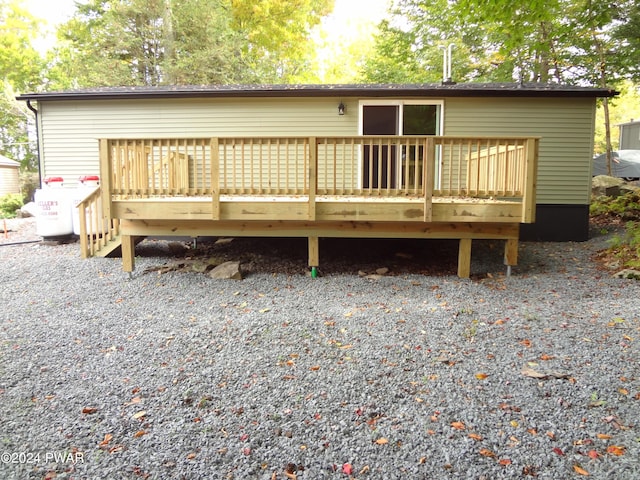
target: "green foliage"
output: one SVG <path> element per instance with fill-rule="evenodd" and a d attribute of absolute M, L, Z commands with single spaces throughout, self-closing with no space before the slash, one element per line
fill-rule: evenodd
<path fill-rule="evenodd" d="M 61 46 L 55 51 L 48 77 L 53 87 L 60 88 L 114 85 L 152 85 L 262 83 L 287 82 L 308 71 L 312 56 L 310 31 L 333 7 L 333 0 L 301 0 L 296 2 L 275 0 L 223 0 L 215 2 L 207 0 L 89 0 L 77 6 L 77 14 L 57 31 Z"/>
<path fill-rule="evenodd" d="M 615 222 L 624 222 L 624 233 L 612 235 L 607 252 L 609 256 L 616 258 L 619 263 L 625 267 L 636 269 L 640 267 L 640 192 L 631 192 L 618 197 L 598 197 L 593 199 L 590 208 L 590 216 Z"/>
<path fill-rule="evenodd" d="M 636 269 L 640 268 L 640 222 L 632 221 L 625 224 L 625 230 L 623 235 L 614 235 L 610 241 L 609 252 L 619 259 L 622 265 L 625 267 Z"/>
<path fill-rule="evenodd" d="M 590 207 L 590 216 L 603 216 L 624 221 L 629 220 L 640 220 L 640 193 L 636 192 L 630 192 L 623 195 L 616 197 L 601 196 L 593 198 Z"/>
<path fill-rule="evenodd" d="M 6 194 L 0 198 L 0 218 L 12 218 L 16 216 L 16 211 L 20 209 L 23 205 L 22 194 Z"/>
<path fill-rule="evenodd" d="M 405 66 L 416 66 L 422 71 L 440 71 L 442 52 L 440 48 L 454 42 L 452 73 L 454 81 L 515 81 L 574 83 L 597 85 L 615 81 L 620 70 L 623 44 L 632 49 L 626 56 L 637 67 L 639 40 L 634 49 L 629 39 L 638 38 L 638 29 L 620 28 L 620 18 L 640 19 L 639 8 L 630 0 L 612 3 L 601 0 L 553 0 L 541 1 L 519 0 L 489 0 L 481 2 L 453 2 L 445 0 L 396 0 L 394 14 L 388 23 L 394 27 L 383 32 L 377 42 L 377 51 L 362 72 L 367 80 L 376 80 L 375 68 L 397 40 L 401 46 L 402 55 L 388 58 L 378 78 L 386 78 L 395 65 L 402 76 Z M 406 80 L 411 80 L 411 73 L 407 72 Z"/>
<path fill-rule="evenodd" d="M 34 200 L 34 196 L 36 189 L 38 189 L 40 185 L 39 177 L 38 173 L 30 171 L 24 171 L 20 173 L 19 182 L 20 180 L 20 189 L 22 193 L 24 204 Z"/>
<path fill-rule="evenodd" d="M 25 104 L 15 100 L 15 94 L 35 89 L 41 84 L 40 76 L 44 65 L 44 61 L 32 45 L 38 31 L 39 23 L 23 9 L 18 1 L 0 1 L 0 153 L 21 163 L 22 169 L 33 169 L 35 165 L 35 155 L 29 147 L 29 141 L 27 133 L 27 126 L 31 118 Z"/>
<path fill-rule="evenodd" d="M 35 88 L 40 82 L 40 75 L 44 65 L 44 60 L 32 45 L 39 28 L 39 23 L 21 7 L 19 2 L 15 0 L 9 2 L 0 0 L 0 77 L 17 91 L 22 92 L 26 90 Z"/>

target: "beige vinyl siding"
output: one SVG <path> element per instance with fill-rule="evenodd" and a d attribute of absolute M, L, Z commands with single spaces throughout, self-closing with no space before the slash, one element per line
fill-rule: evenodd
<path fill-rule="evenodd" d="M 37 105 L 41 113 L 40 139 L 42 143 L 43 176 L 63 176 L 68 186 L 75 186 L 78 176 L 99 173 L 98 138 L 196 138 L 245 136 L 249 137 L 272 136 L 312 136 L 357 135 L 359 98 L 260 98 L 63 101 L 41 102 Z M 567 204 L 584 205 L 589 203 L 595 103 L 594 98 L 445 98 L 443 107 L 444 135 L 475 136 L 541 136 L 538 178 L 537 202 L 543 204 Z M 331 166 L 321 165 L 318 174 L 320 185 L 332 176 Z M 338 184 L 352 182 L 353 171 L 339 171 Z M 339 117 L 337 109 L 341 100 L 346 104 L 346 114 Z M 297 187 L 300 182 L 298 173 L 293 176 L 288 182 Z"/>
<path fill-rule="evenodd" d="M 591 161 L 593 149 L 593 135 L 595 112 L 595 100 L 591 98 L 452 98 L 446 99 L 444 112 L 444 135 L 485 136 L 541 136 L 540 146 L 537 191 L 537 204 L 569 204 L 584 205 L 590 202 Z"/>
<path fill-rule="evenodd" d="M 58 175 L 64 177 L 66 185 L 74 185 L 80 175 L 99 173 L 98 138 L 156 138 L 253 136 L 289 136 L 356 135 L 358 126 L 356 99 L 342 99 L 346 106 L 347 114 L 343 116 L 338 115 L 339 98 L 233 98 L 229 99 L 181 99 L 70 101 L 41 102 L 38 107 L 41 113 L 42 123 L 40 134 L 43 145 L 43 176 Z"/>
<path fill-rule="evenodd" d="M 20 193 L 19 174 L 19 163 L 15 161 L 0 155 L 0 196 L 12 193 Z"/>

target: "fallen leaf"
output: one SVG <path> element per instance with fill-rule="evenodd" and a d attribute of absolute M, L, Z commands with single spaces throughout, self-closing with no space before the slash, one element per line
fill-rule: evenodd
<path fill-rule="evenodd" d="M 525 339 L 519 342 L 519 343 L 524 346 L 528 348 L 532 347 L 531 346 L 531 341 L 529 339 Z"/>
<path fill-rule="evenodd" d="M 311 369 L 309 370 L 314 371 L 318 371 L 321 367 L 319 365 L 315 365 L 309 368 Z"/>
<path fill-rule="evenodd" d="M 592 459 L 597 459 L 599 455 L 599 453 L 595 450 L 591 450 L 588 452 L 588 456 Z"/>
<path fill-rule="evenodd" d="M 464 423 L 463 422 L 455 421 L 457 422 L 452 422 L 451 425 L 454 429 L 460 430 L 464 430 L 466 427 Z"/>
<path fill-rule="evenodd" d="M 124 445 L 116 445 L 109 449 L 109 453 L 112 454 L 120 452 L 124 450 Z"/>
<path fill-rule="evenodd" d="M 388 439 L 381 437 L 374 442 L 379 445 L 383 445 L 388 443 Z"/>
<path fill-rule="evenodd" d="M 194 459 L 196 457 L 196 453 L 189 453 L 186 458 L 190 460 Z"/>
<path fill-rule="evenodd" d="M 132 418 L 135 419 L 140 419 L 145 416 L 147 412 L 143 410 L 144 411 L 140 411 L 132 415 Z"/>
<path fill-rule="evenodd" d="M 589 476 L 589 473 L 578 465 L 574 465 L 574 471 L 579 474 L 585 476 Z"/>
<path fill-rule="evenodd" d="M 524 376 L 532 378 L 541 379 L 546 379 L 547 375 L 534 370 L 529 367 L 526 366 L 522 368 L 521 372 Z"/>
<path fill-rule="evenodd" d="M 559 448 L 558 447 L 554 447 L 553 450 L 553 452 L 560 456 L 564 456 L 565 455 L 563 451 Z"/>
<path fill-rule="evenodd" d="M 623 395 L 628 395 L 629 393 L 629 391 L 628 390 L 624 388 L 621 388 L 617 391 Z"/>
<path fill-rule="evenodd" d="M 467 436 L 472 439 L 476 441 L 480 441 L 483 440 L 483 437 L 480 435 L 473 433 L 471 433 Z"/>
<path fill-rule="evenodd" d="M 484 448 L 483 448 L 478 452 L 483 456 L 491 458 L 495 457 L 495 455 L 491 450 Z"/>
<path fill-rule="evenodd" d="M 620 446 L 612 445 L 608 447 L 607 448 L 606 452 L 613 455 L 618 456 L 624 455 L 625 451 L 625 446 Z"/>
<path fill-rule="evenodd" d="M 353 470 L 351 464 L 347 463 L 344 463 L 342 467 L 342 472 L 347 475 L 351 475 Z"/>
<path fill-rule="evenodd" d="M 264 308 L 260 310 L 259 309 L 259 313 L 266 313 L 270 311 L 270 308 Z"/>
<path fill-rule="evenodd" d="M 540 356 L 540 360 L 547 361 L 551 360 L 555 358 L 554 356 L 546 355 L 548 354 L 544 354 Z"/>
<path fill-rule="evenodd" d="M 98 410 L 98 408 L 92 407 L 85 407 L 82 409 L 82 413 L 85 414 L 93 414 L 97 412 Z"/>
<path fill-rule="evenodd" d="M 498 463 L 503 466 L 506 466 L 511 464 L 512 463 L 510 459 L 500 459 Z"/>
<path fill-rule="evenodd" d="M 147 433 L 147 432 L 143 430 L 138 430 L 134 435 L 135 438 L 137 438 L 141 437 Z"/>
<path fill-rule="evenodd" d="M 105 434 L 104 438 L 99 444 L 99 446 L 105 446 L 109 444 L 113 437 L 113 435 L 111 434 Z"/>
<path fill-rule="evenodd" d="M 483 380 L 487 378 L 489 376 L 485 373 L 478 373 L 474 376 L 479 380 Z"/>
<path fill-rule="evenodd" d="M 598 439 L 605 440 L 611 439 L 613 437 L 611 436 L 612 435 L 599 433 L 595 435 Z"/>

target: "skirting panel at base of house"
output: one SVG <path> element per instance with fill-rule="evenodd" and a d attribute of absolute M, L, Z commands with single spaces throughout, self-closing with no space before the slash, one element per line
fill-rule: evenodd
<path fill-rule="evenodd" d="M 536 208 L 536 222 L 532 224 L 521 224 L 520 233 L 520 239 L 526 241 L 554 241 L 558 242 L 571 241 L 587 241 L 589 237 L 589 205 L 544 205 L 538 204 Z"/>

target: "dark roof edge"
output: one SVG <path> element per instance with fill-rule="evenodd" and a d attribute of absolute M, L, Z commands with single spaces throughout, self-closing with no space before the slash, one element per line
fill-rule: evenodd
<path fill-rule="evenodd" d="M 467 83 L 463 84 L 383 84 L 367 85 L 363 84 L 349 85 L 249 85 L 201 86 L 133 87 L 109 87 L 66 91 L 23 94 L 15 97 L 19 100 L 50 101 L 77 100 L 187 98 L 204 98 L 307 97 L 494 97 L 589 97 L 593 98 L 612 97 L 620 93 L 612 89 L 602 88 L 567 86 L 551 84 L 479 83 Z"/>

